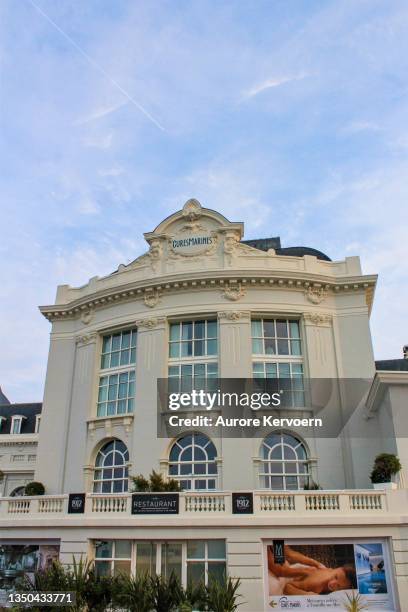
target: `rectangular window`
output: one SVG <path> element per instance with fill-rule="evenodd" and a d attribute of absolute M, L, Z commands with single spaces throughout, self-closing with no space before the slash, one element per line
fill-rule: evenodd
<path fill-rule="evenodd" d="M 169 344 L 169 368 L 168 372 L 169 382 L 169 392 L 187 392 L 196 389 L 214 390 L 216 386 L 216 380 L 218 376 L 218 325 L 216 320 L 196 320 L 170 323 Z"/>
<path fill-rule="evenodd" d="M 105 369 L 116 368 L 131 365 L 136 363 L 136 330 L 127 330 L 103 337 L 101 360 L 101 369 Z"/>
<path fill-rule="evenodd" d="M 136 574 L 161 575 L 167 578 L 173 573 L 177 576 L 185 589 L 188 584 L 197 584 L 202 580 L 206 585 L 211 577 L 222 581 L 226 574 L 226 544 L 224 540 L 155 541 L 140 541 L 117 540 L 113 541 L 95 541 L 95 565 L 98 576 L 135 572 Z"/>
<path fill-rule="evenodd" d="M 200 582 L 207 584 L 210 578 L 222 581 L 226 574 L 226 549 L 224 540 L 212 540 L 208 541 L 189 541 L 187 544 L 187 584 L 197 585 Z"/>
<path fill-rule="evenodd" d="M 253 319 L 251 324 L 252 328 L 253 379 L 279 379 L 279 389 L 286 391 L 282 397 L 282 407 L 303 407 L 305 403 L 303 362 L 299 320 L 295 320 L 279 318 L 267 319 Z M 259 381 L 258 385 L 266 390 L 267 383 Z"/>
<path fill-rule="evenodd" d="M 134 366 L 136 362 L 136 345 L 137 331 L 133 330 L 127 330 L 104 336 L 102 340 L 101 371 L 99 382 L 97 406 L 97 417 L 106 417 L 131 413 L 134 409 L 135 387 L 135 368 L 129 369 L 129 366 Z"/>
<path fill-rule="evenodd" d="M 217 321 L 213 320 L 201 320 L 199 321 L 189 321 L 173 323 L 170 324 L 169 358 L 174 359 L 192 358 L 210 356 L 216 356 L 218 351 L 218 342 Z"/>
<path fill-rule="evenodd" d="M 118 540 L 114 541 L 99 541 L 95 543 L 95 568 L 98 576 L 116 575 L 123 574 L 130 575 L 131 571 L 132 547 L 132 542 L 128 540 Z"/>
<path fill-rule="evenodd" d="M 120 415 L 133 412 L 134 406 L 135 384 L 135 371 L 131 370 L 116 374 L 112 374 L 100 377 L 99 382 L 97 417 Z"/>
<path fill-rule="evenodd" d="M 252 322 L 252 351 L 254 355 L 289 356 L 302 356 L 299 321 L 295 320 L 281 319 L 254 319 Z"/>
<path fill-rule="evenodd" d="M 10 433 L 13 434 L 20 434 L 21 432 L 22 422 L 25 417 L 20 415 L 16 415 L 12 417 L 11 428 Z"/>
<path fill-rule="evenodd" d="M 41 415 L 36 414 L 35 429 L 35 433 L 39 433 L 41 420 Z"/>

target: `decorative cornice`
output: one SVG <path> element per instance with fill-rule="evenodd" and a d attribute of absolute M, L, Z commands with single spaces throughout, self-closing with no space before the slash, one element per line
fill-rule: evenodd
<path fill-rule="evenodd" d="M 241 320 L 246 320 L 250 319 L 250 311 L 237 311 L 227 310 L 229 311 L 224 311 L 218 312 L 218 318 L 221 319 L 226 319 L 230 321 L 237 322 Z"/>
<path fill-rule="evenodd" d="M 315 312 L 312 313 L 308 312 L 303 314 L 304 319 L 307 321 L 311 322 L 313 324 L 318 326 L 328 324 L 332 321 L 332 316 L 331 314 Z"/>
<path fill-rule="evenodd" d="M 367 294 L 372 293 L 375 286 L 376 276 L 345 278 L 328 281 L 324 283 L 320 280 L 315 282 L 307 274 L 307 278 L 299 277 L 299 273 L 292 273 L 278 274 L 271 271 L 261 274 L 257 271 L 235 274 L 230 270 L 223 270 L 218 273 L 209 273 L 205 271 L 192 274 L 187 278 L 183 275 L 170 276 L 159 279 L 153 278 L 116 288 L 110 288 L 96 292 L 67 304 L 59 304 L 40 307 L 42 314 L 50 321 L 74 319 L 80 317 L 83 312 L 104 308 L 113 304 L 139 299 L 143 300 L 146 306 L 153 308 L 164 295 L 182 290 L 207 289 L 221 289 L 225 298 L 234 301 L 242 297 L 246 287 L 268 287 L 274 290 L 289 289 L 300 291 L 306 294 L 308 300 L 324 299 L 328 294 L 349 293 L 363 290 Z M 241 293 L 237 287 L 241 287 Z"/>

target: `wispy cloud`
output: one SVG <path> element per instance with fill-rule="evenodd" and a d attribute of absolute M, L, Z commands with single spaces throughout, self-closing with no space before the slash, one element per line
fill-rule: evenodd
<path fill-rule="evenodd" d="M 73 125 L 84 125 L 92 122 L 106 117 L 110 115 L 123 107 L 128 104 L 128 101 L 122 101 L 122 102 L 110 106 L 102 107 L 97 108 L 89 114 L 85 116 L 79 118 L 73 122 Z"/>
<path fill-rule="evenodd" d="M 256 96 L 265 91 L 272 88 L 276 88 L 291 82 L 296 81 L 302 80 L 308 77 L 309 75 L 305 73 L 302 73 L 297 75 L 291 75 L 275 78 L 268 79 L 262 82 L 243 92 L 242 97 L 245 98 L 250 98 Z"/>

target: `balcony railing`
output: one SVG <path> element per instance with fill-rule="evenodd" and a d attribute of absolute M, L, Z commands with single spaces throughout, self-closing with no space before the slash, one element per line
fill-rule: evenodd
<path fill-rule="evenodd" d="M 272 516 L 293 517 L 297 515 L 310 516 L 341 514 L 351 516 L 373 514 L 405 512 L 408 492 L 404 490 L 391 491 L 355 490 L 327 491 L 289 491 L 285 492 L 257 490 L 253 492 L 253 516 L 263 517 Z M 29 497 L 0 497 L 0 519 L 52 516 L 59 517 L 67 515 L 73 518 L 112 516 L 131 516 L 131 493 L 106 495 L 100 494 L 86 494 L 84 513 L 68 515 L 68 495 L 60 495 Z M 232 492 L 201 492 L 193 493 L 185 492 L 179 494 L 179 514 L 165 516 L 171 520 L 174 516 L 195 517 L 218 517 L 232 515 Z M 136 515 L 140 519 L 144 516 Z"/>

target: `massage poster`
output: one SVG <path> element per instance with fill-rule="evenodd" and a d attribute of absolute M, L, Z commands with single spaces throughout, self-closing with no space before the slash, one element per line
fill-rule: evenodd
<path fill-rule="evenodd" d="M 361 540 L 345 541 L 341 540 L 305 542 L 290 540 L 276 540 L 266 543 L 265 554 L 265 576 L 266 610 L 347 610 L 346 606 L 353 597 L 358 599 L 360 606 L 364 605 L 366 610 L 391 612 L 396 610 L 394 599 L 391 575 L 390 576 L 387 542 L 373 539 L 372 541 Z"/>

